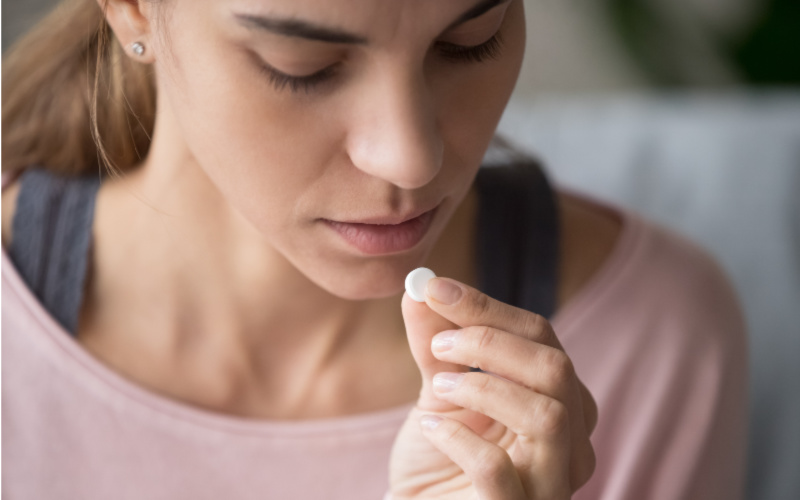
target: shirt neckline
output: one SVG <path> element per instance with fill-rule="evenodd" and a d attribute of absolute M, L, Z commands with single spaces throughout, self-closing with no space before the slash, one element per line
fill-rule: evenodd
<path fill-rule="evenodd" d="M 573 335 L 573 325 L 579 323 L 581 318 L 588 314 L 594 305 L 604 297 L 611 295 L 615 286 L 623 277 L 625 269 L 630 268 L 634 262 L 633 258 L 641 244 L 645 227 L 641 218 L 632 212 L 606 200 L 601 201 L 592 195 L 560 185 L 558 190 L 576 197 L 594 208 L 611 213 L 619 219 L 621 228 L 613 247 L 603 263 L 573 296 L 555 312 L 550 322 L 562 342 Z"/>
<path fill-rule="evenodd" d="M 339 416 L 296 420 L 289 420 L 241 417 L 198 407 L 169 398 L 124 377 L 93 356 L 54 319 L 25 284 L 3 246 L 2 251 L 2 275 L 4 292 L 11 291 L 21 302 L 29 324 L 37 325 L 36 331 L 19 332 L 26 335 L 35 335 L 36 347 L 51 350 L 56 356 L 67 359 L 67 375 L 101 382 L 101 389 L 115 400 L 122 398 L 125 404 L 133 403 L 148 411 L 171 417 L 176 422 L 189 423 L 212 430 L 236 434 L 276 435 L 300 437 L 323 434 L 340 433 L 358 434 L 371 432 L 389 427 L 396 429 L 416 403 L 412 402 L 384 409 Z M 103 402 L 111 405 L 110 399 Z"/>

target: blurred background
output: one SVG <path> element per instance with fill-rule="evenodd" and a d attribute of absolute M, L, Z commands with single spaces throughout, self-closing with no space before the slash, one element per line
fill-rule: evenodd
<path fill-rule="evenodd" d="M 751 352 L 751 408 L 748 497 L 753 500 L 800 499 L 800 282 L 800 14 L 799 0 L 525 0 L 528 31 L 526 60 L 515 92 L 499 127 L 500 132 L 521 148 L 543 159 L 556 183 L 632 209 L 690 237 L 716 255 L 736 286 L 748 320 Z M 2 2 L 2 51 L 57 2 L 53 0 L 6 0 Z"/>

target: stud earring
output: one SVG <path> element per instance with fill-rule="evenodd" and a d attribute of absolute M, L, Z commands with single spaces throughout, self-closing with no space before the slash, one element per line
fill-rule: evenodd
<path fill-rule="evenodd" d="M 140 56 L 144 53 L 145 49 L 145 48 L 143 44 L 137 41 L 131 44 L 131 48 L 136 55 Z"/>

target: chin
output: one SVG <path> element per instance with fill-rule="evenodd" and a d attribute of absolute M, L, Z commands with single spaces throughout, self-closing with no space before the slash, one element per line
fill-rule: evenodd
<path fill-rule="evenodd" d="M 369 300 L 386 298 L 401 294 L 404 290 L 405 278 L 408 273 L 423 264 L 425 256 L 417 254 L 400 257 L 362 260 L 360 262 L 334 266 L 329 264 L 327 269 L 322 269 L 317 273 L 307 276 L 321 288 L 333 295 L 346 300 Z"/>

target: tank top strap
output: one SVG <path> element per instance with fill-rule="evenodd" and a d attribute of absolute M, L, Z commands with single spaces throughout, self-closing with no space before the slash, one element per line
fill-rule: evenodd
<path fill-rule="evenodd" d="M 478 263 L 478 285 L 491 297 L 549 318 L 556 312 L 559 257 L 559 216 L 555 192 L 537 159 L 518 155 L 512 162 L 498 165 L 486 165 L 479 169 L 476 180 L 479 202 L 477 259 Z"/>
<path fill-rule="evenodd" d="M 100 175 L 68 176 L 56 174 L 34 165 L 26 169 L 20 176 L 20 189 L 12 225 L 12 239 L 9 250 L 9 255 L 24 281 L 52 316 L 72 335 L 76 335 L 91 247 L 95 200 L 101 180 Z"/>

